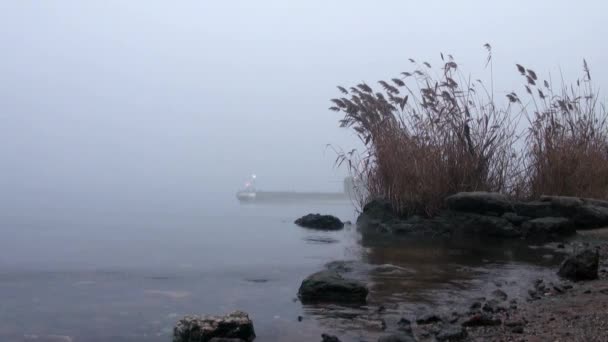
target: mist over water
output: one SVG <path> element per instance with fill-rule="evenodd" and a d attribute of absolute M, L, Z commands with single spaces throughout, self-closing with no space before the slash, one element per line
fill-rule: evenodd
<path fill-rule="evenodd" d="M 376 275 L 372 300 L 389 300 L 403 312 L 413 312 L 418 305 L 442 304 L 456 291 L 485 289 L 486 277 L 499 272 L 511 280 L 541 272 L 528 258 L 541 252 L 516 250 L 515 257 L 496 256 L 493 249 L 471 250 L 457 245 L 406 244 L 408 253 L 399 248 L 362 240 L 354 227 L 338 233 L 314 233 L 294 226 L 292 221 L 309 212 L 330 213 L 354 222 L 357 208 L 349 201 L 241 205 L 234 197 L 245 179 L 255 172 L 259 190 L 341 192 L 347 169 L 334 167 L 335 153 L 328 145 L 346 150 L 362 147 L 350 131 L 337 127 L 341 115 L 328 111 L 329 99 L 338 96 L 336 85 L 348 86 L 364 81 L 371 84 L 410 69 L 409 57 L 439 65 L 439 52 L 454 54 L 465 72 L 488 80 L 483 43 L 493 44 L 495 94 L 502 97 L 520 83 L 514 64 L 519 63 L 572 80 L 581 73 L 583 57 L 590 63 L 595 83 L 608 84 L 607 50 L 603 43 L 590 38 L 608 36 L 604 18 L 608 5 L 605 1 L 512 1 L 499 3 L 484 1 L 262 1 L 106 1 L 4 1 L 0 2 L 0 296 L 0 341 L 57 340 L 54 336 L 68 336 L 77 341 L 168 341 L 174 322 L 183 315 L 193 313 L 223 313 L 239 308 L 253 314 L 260 341 L 311 341 L 325 331 L 345 331 L 353 340 L 379 332 L 346 328 L 323 308 L 307 307 L 293 301 L 302 278 L 334 260 L 355 260 L 360 278 L 374 278 L 374 265 L 392 264 L 414 272 L 392 279 Z M 487 256 L 496 262 L 478 263 Z M 468 268 L 462 281 L 460 267 Z"/>

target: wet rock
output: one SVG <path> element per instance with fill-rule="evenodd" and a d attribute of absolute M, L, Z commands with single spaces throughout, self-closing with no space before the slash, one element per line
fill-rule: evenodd
<path fill-rule="evenodd" d="M 496 326 L 501 324 L 501 320 L 490 315 L 485 313 L 480 313 L 469 316 L 465 321 L 461 324 L 466 327 L 487 326 Z"/>
<path fill-rule="evenodd" d="M 504 195 L 496 193 L 484 192 L 463 192 L 447 197 L 445 200 L 449 209 L 456 211 L 485 214 L 489 212 L 493 213 L 502 214 L 508 211 L 512 211 L 512 202 Z"/>
<path fill-rule="evenodd" d="M 505 326 L 510 327 L 522 326 L 525 325 L 525 322 L 521 320 L 509 320 L 504 323 Z"/>
<path fill-rule="evenodd" d="M 328 270 L 315 273 L 306 278 L 302 283 L 299 289 L 298 296 L 303 303 L 326 302 L 338 302 L 365 303 L 368 292 L 368 290 L 364 284 L 354 280 L 346 279 L 335 271 Z"/>
<path fill-rule="evenodd" d="M 211 342 L 243 342 L 244 340 L 236 338 L 219 338 L 215 337 L 208 341 Z"/>
<path fill-rule="evenodd" d="M 498 300 L 494 299 L 492 299 L 483 304 L 482 310 L 488 312 L 492 313 L 496 313 L 507 310 L 507 307 L 504 306 L 500 304 Z"/>
<path fill-rule="evenodd" d="M 508 297 L 508 295 L 503 291 L 499 289 L 497 289 L 493 291 L 492 294 L 493 297 L 502 301 L 506 301 Z"/>
<path fill-rule="evenodd" d="M 599 254 L 597 250 L 585 249 L 570 256 L 563 261 L 559 268 L 558 275 L 564 278 L 575 281 L 598 279 L 598 274 Z"/>
<path fill-rule="evenodd" d="M 321 336 L 322 338 L 321 342 L 341 342 L 339 338 L 333 335 L 326 334 L 322 334 Z"/>
<path fill-rule="evenodd" d="M 437 341 L 459 341 L 464 339 L 467 337 L 467 333 L 465 329 L 461 326 L 457 325 L 448 325 L 441 328 L 440 332 L 436 336 Z"/>
<path fill-rule="evenodd" d="M 430 324 L 438 322 L 440 322 L 443 320 L 437 315 L 432 313 L 428 313 L 423 315 L 416 319 L 416 323 L 420 325 Z"/>
<path fill-rule="evenodd" d="M 530 201 L 532 202 L 519 202 L 514 205 L 515 213 L 520 216 L 535 218 L 559 216 L 559 213 L 556 212 L 550 202 Z"/>
<path fill-rule="evenodd" d="M 577 211 L 573 218 L 573 220 L 579 228 L 594 228 L 603 227 L 608 225 L 608 208 L 604 207 L 587 204 L 580 207 Z"/>
<path fill-rule="evenodd" d="M 403 333 L 398 333 L 394 334 L 388 335 L 383 336 L 378 339 L 378 342 L 416 342 L 416 341 L 415 337 L 411 334 Z"/>
<path fill-rule="evenodd" d="M 368 223 L 373 220 L 381 222 L 387 222 L 397 218 L 397 216 L 394 212 L 389 202 L 382 200 L 372 200 L 363 207 L 362 214 L 358 217 L 357 222 L 359 224 L 364 224 Z"/>
<path fill-rule="evenodd" d="M 408 334 L 412 334 L 412 330 L 411 323 L 408 319 L 404 318 L 401 318 L 398 322 L 397 324 L 398 328 L 397 329 L 404 332 Z"/>
<path fill-rule="evenodd" d="M 518 326 L 511 328 L 511 332 L 519 334 L 521 334 L 525 331 L 524 330 L 523 326 Z"/>
<path fill-rule="evenodd" d="M 521 216 L 513 212 L 507 212 L 502 215 L 502 218 L 508 221 L 514 225 L 519 226 L 526 221 L 530 219 L 529 217 Z"/>
<path fill-rule="evenodd" d="M 331 215 L 309 214 L 296 220 L 294 223 L 302 227 L 324 230 L 337 230 L 342 229 L 345 225 L 336 217 Z"/>
<path fill-rule="evenodd" d="M 566 246 L 562 243 L 558 243 L 560 244 L 557 244 L 557 248 L 560 249 L 564 249 L 565 247 Z"/>
<path fill-rule="evenodd" d="M 482 303 L 480 301 L 477 301 L 473 302 L 470 306 L 470 310 L 472 310 L 472 311 L 481 309 L 482 305 Z"/>
<path fill-rule="evenodd" d="M 186 316 L 177 323 L 173 330 L 173 342 L 191 342 L 208 341 L 214 338 L 235 339 L 249 342 L 255 339 L 255 334 L 252 321 L 246 313 L 241 311 L 236 311 L 224 316 Z"/>
<path fill-rule="evenodd" d="M 544 240 L 557 239 L 557 238 L 574 234 L 576 231 L 570 220 L 563 217 L 543 217 L 528 221 L 522 224 L 522 229 L 525 237 L 529 239 L 540 240 Z"/>

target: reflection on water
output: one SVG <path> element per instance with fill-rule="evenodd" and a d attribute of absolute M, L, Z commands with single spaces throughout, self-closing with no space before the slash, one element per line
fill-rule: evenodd
<path fill-rule="evenodd" d="M 544 248 L 530 248 L 522 244 L 498 244 L 469 240 L 442 241 L 401 239 L 388 241 L 360 235 L 352 225 L 339 232 L 311 231 L 297 227 L 292 223 L 294 219 L 309 212 L 330 213 L 354 222 L 354 209 L 349 202 L 309 202 L 240 205 L 232 198 L 199 207 L 142 209 L 114 208 L 108 211 L 48 212 L 39 211 L 34 220 L 28 215 L 3 217 L 0 245 L 0 341 L 169 341 L 172 327 L 181 315 L 193 313 L 225 313 L 239 308 L 251 314 L 260 341 L 316 341 L 324 331 L 340 334 L 344 341 L 371 338 L 381 333 L 383 319 L 390 330 L 401 316 L 409 317 L 433 307 L 448 310 L 465 306 L 470 298 L 482 296 L 500 287 L 511 296 L 527 289 L 527 283 L 538 277 L 551 278 L 561 257 L 549 258 L 554 252 Z M 351 277 L 363 279 L 371 285 L 369 306 L 348 308 L 328 305 L 304 306 L 295 299 L 301 279 L 323 268 L 326 263 L 337 260 L 350 261 L 342 265 Z"/>

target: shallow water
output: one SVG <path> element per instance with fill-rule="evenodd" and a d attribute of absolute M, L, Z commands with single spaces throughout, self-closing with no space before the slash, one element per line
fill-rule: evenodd
<path fill-rule="evenodd" d="M 482 296 L 500 287 L 512 296 L 527 290 L 529 283 L 539 277 L 551 278 L 560 257 L 551 250 L 517 244 L 508 245 L 468 240 L 450 241 L 391 240 L 363 238 L 352 225 L 339 232 L 318 232 L 297 227 L 292 223 L 295 218 L 310 212 L 330 213 L 355 222 L 355 209 L 350 202 L 302 202 L 242 205 L 228 196 L 198 206 L 158 205 L 114 205 L 73 208 L 38 208 L 34 211 L 16 211 L 2 217 L 0 248 L 0 341 L 170 341 L 171 329 L 180 316 L 192 313 L 226 313 L 236 309 L 244 310 L 252 316 L 259 341 L 318 341 L 322 332 L 338 334 L 346 341 L 373 338 L 383 332 L 377 319 L 384 319 L 390 331 L 401 316 L 412 317 L 427 310 L 448 311 L 466 307 L 472 298 Z M 295 299 L 300 282 L 306 276 L 323 268 L 327 262 L 346 259 L 352 269 L 351 276 L 371 283 L 369 302 L 367 307 L 304 306 Z"/>

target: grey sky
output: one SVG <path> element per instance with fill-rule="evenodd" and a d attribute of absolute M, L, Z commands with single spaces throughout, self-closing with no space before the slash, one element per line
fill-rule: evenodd
<path fill-rule="evenodd" d="M 487 42 L 493 44 L 497 95 L 513 89 L 519 82 L 513 63 L 522 63 L 542 75 L 561 67 L 566 77 L 574 77 L 581 70 L 582 58 L 587 58 L 597 85 L 608 85 L 607 51 L 604 41 L 608 34 L 605 17 L 608 7 L 606 1 L 323 1 L 319 0 L 293 1 L 0 1 L 0 164 L 4 201 L 32 201 L 28 194 L 37 193 L 48 199 L 59 194 L 73 198 L 149 196 L 233 193 L 249 172 L 259 173 L 260 187 L 308 190 L 339 189 L 343 171 L 332 169 L 334 154 L 324 148 L 328 142 L 348 149 L 356 143 L 350 132 L 336 128 L 339 114 L 327 111 L 328 99 L 337 95 L 335 87 L 365 80 L 371 83 L 412 68 L 406 58 L 412 57 L 438 64 L 438 52 L 453 53 L 464 70 L 482 78 L 485 55 L 482 45 Z"/>

